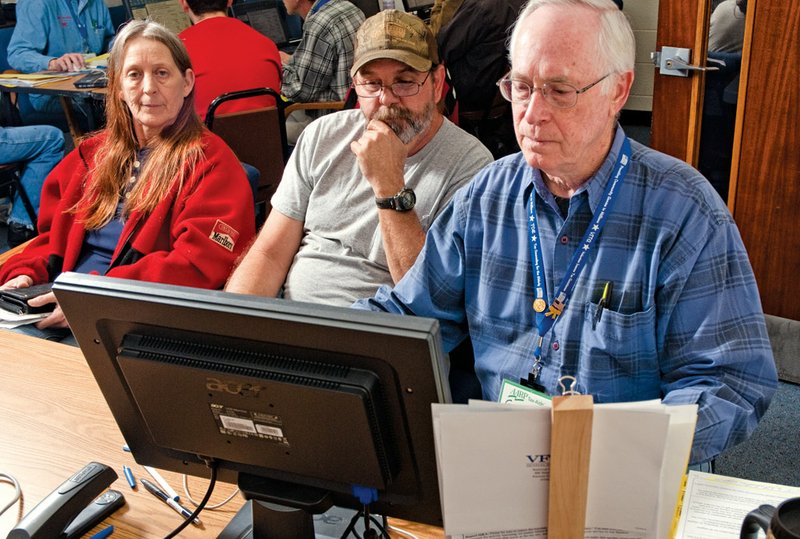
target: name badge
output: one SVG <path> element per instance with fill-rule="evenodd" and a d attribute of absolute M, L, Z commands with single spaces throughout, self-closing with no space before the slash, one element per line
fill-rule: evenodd
<path fill-rule="evenodd" d="M 551 397 L 544 393 L 532 389 L 504 378 L 502 385 L 498 402 L 503 403 L 518 403 L 529 404 L 541 407 L 551 407 Z"/>

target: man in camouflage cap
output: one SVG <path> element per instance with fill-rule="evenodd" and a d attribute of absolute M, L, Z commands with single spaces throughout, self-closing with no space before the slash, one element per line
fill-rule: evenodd
<path fill-rule="evenodd" d="M 444 79 L 444 68 L 439 62 L 437 44 L 428 27 L 416 16 L 396 10 L 385 10 L 365 21 L 359 29 L 356 37 L 355 59 L 351 71 L 360 105 L 370 119 L 382 120 L 405 143 L 409 143 L 413 138 L 422 135 L 415 146 L 420 149 L 435 134 L 442 123 L 443 118 L 436 110 L 436 101 L 441 92 Z M 357 145 L 352 149 L 358 157 L 361 146 Z M 390 90 L 381 83 L 385 80 L 391 86 Z"/>
<path fill-rule="evenodd" d="M 442 116 L 435 105 L 444 81 L 444 69 L 439 63 L 435 39 L 425 24 L 416 16 L 388 9 L 366 20 L 357 32 L 352 75 L 361 110 L 347 110 L 321 117 L 303 131 L 271 203 L 273 209 L 255 243 L 231 277 L 226 290 L 346 306 L 358 299 L 372 295 L 379 285 L 396 283 L 413 263 L 424 242 L 426 230 L 457 189 L 469 181 L 476 172 L 491 160 L 491 154 L 473 137 L 465 133 Z"/>

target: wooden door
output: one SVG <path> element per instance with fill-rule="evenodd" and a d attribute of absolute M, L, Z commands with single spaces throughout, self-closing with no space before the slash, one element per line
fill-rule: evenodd
<path fill-rule="evenodd" d="M 800 3 L 780 0 L 749 0 L 748 6 L 728 204 L 741 233 L 758 283 L 765 313 L 800 321 L 800 294 L 796 293 L 800 264 L 800 104 Z M 657 72 L 654 81 L 651 146 L 697 166 L 704 75 L 698 71 L 687 78 L 664 76 Z M 657 50 L 665 46 L 692 48 L 691 63 L 703 65 L 706 53 L 709 0 L 663 0 L 659 3 Z"/>
<path fill-rule="evenodd" d="M 678 158 L 696 166 L 700 127 L 700 113 L 702 109 L 702 92 L 704 77 L 701 71 L 691 72 L 689 77 L 661 75 L 658 68 L 655 72 L 653 95 L 651 135 L 651 147 Z M 704 65 L 707 50 L 708 21 L 710 8 L 708 0 L 661 0 L 659 4 L 656 50 L 660 51 L 666 46 L 692 49 L 690 60 L 692 64 Z"/>
<path fill-rule="evenodd" d="M 758 283 L 765 313 L 800 321 L 800 295 L 798 289 L 800 266 L 800 136 L 800 46 L 800 3 L 781 0 L 749 0 L 744 48 L 749 61 L 743 61 L 738 104 L 729 205 L 743 237 Z"/>

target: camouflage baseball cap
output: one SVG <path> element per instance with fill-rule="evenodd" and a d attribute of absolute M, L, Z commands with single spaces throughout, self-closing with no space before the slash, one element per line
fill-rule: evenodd
<path fill-rule="evenodd" d="M 439 63 L 437 45 L 433 35 L 425 23 L 415 15 L 395 10 L 384 10 L 366 20 L 360 27 L 356 35 L 354 61 L 351 71 L 351 76 L 355 76 L 359 69 L 369 62 L 379 59 L 392 59 L 403 63 L 418 71 L 424 72 L 430 70 L 431 66 Z"/>

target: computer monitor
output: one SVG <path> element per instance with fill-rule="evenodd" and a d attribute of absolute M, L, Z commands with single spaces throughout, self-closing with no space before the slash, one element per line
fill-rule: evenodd
<path fill-rule="evenodd" d="M 435 3 L 434 0 L 402 0 L 405 11 L 415 13 L 421 18 L 425 19 L 430 16 L 430 12 Z"/>
<path fill-rule="evenodd" d="M 350 0 L 350 2 L 360 9 L 363 13 L 366 19 L 376 14 L 381 10 L 382 0 Z"/>
<path fill-rule="evenodd" d="M 298 508 L 305 522 L 331 505 L 359 510 L 363 492 L 376 497 L 369 512 L 442 526 L 430 403 L 451 401 L 437 320 L 385 314 L 81 274 L 64 273 L 55 282 L 54 291 L 87 362 L 137 463 L 208 478 L 210 462 L 216 468 L 219 480 L 238 483 L 246 497 Z"/>
<path fill-rule="evenodd" d="M 236 0 L 231 6 L 231 15 L 245 23 L 272 40 L 281 50 L 293 49 L 302 36 L 302 30 L 299 23 L 293 24 L 295 16 L 288 16 L 282 2 L 274 0 Z"/>

